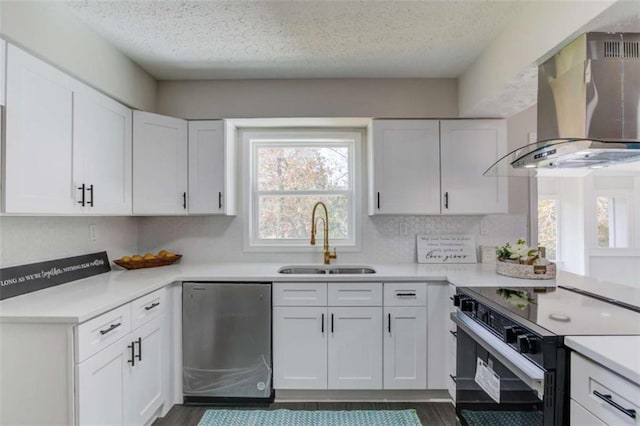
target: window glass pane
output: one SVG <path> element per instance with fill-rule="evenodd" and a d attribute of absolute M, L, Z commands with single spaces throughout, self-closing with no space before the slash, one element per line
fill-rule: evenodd
<path fill-rule="evenodd" d="M 348 231 L 349 219 L 349 197 L 345 195 L 316 196 L 303 195 L 299 196 L 260 196 L 258 202 L 258 239 L 310 239 L 312 208 L 317 201 L 322 201 L 327 205 L 329 217 L 330 239 L 349 239 Z M 321 220 L 318 224 L 317 240 L 321 241 L 324 230 Z M 316 213 L 316 217 L 324 217 L 324 211 L 320 206 Z"/>
<path fill-rule="evenodd" d="M 349 190 L 349 148 L 342 146 L 331 147 L 305 146 L 257 146 L 257 186 L 259 191 L 329 190 Z"/>
<path fill-rule="evenodd" d="M 553 260 L 557 260 L 557 201 L 549 199 L 540 199 L 538 202 L 538 239 L 539 245 L 546 248 L 546 258 Z"/>
<path fill-rule="evenodd" d="M 597 235 L 598 247 L 610 247 L 610 201 L 609 197 L 597 197 L 596 204 Z"/>
<path fill-rule="evenodd" d="M 613 223 L 613 247 L 622 248 L 629 247 L 630 241 L 630 230 L 629 201 L 625 198 L 619 197 L 611 198 L 613 205 L 612 221 Z"/>

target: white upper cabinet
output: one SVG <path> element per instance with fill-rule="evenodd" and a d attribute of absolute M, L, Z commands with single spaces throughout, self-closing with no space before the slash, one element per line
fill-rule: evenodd
<path fill-rule="evenodd" d="M 506 213 L 508 209 L 507 195 L 508 197 L 506 177 L 487 177 L 481 176 L 493 163 L 506 154 L 507 146 L 506 120 L 442 120 L 441 125 L 441 168 L 442 214 L 475 214 Z"/>
<path fill-rule="evenodd" d="M 89 88 L 84 88 L 74 95 L 74 118 L 73 122 L 74 154 L 74 177 L 77 201 L 84 206 L 84 213 L 97 214 L 130 215 L 132 211 L 131 203 L 132 167 L 132 110 Z"/>
<path fill-rule="evenodd" d="M 192 121 L 188 123 L 189 187 L 188 206 L 189 214 L 227 214 L 227 194 L 225 189 L 226 175 L 224 124 L 223 120 L 213 120 L 211 121 Z"/>
<path fill-rule="evenodd" d="M 62 72 L 13 46 L 8 44 L 7 51 L 6 137 L 5 143 L 4 213 L 78 214 L 82 208 L 75 200 L 76 191 L 73 175 L 73 92 L 78 83 Z"/>
<path fill-rule="evenodd" d="M 370 187 L 369 206 L 369 214 L 440 214 L 440 169 L 439 120 L 373 120 L 368 133 L 369 139 L 368 147 Z"/>
<path fill-rule="evenodd" d="M 5 93 L 6 81 L 5 77 L 6 77 L 5 73 L 6 65 L 6 42 L 0 38 L 0 106 L 5 105 Z"/>
<path fill-rule="evenodd" d="M 138 111 L 134 111 L 133 142 L 133 213 L 141 215 L 186 215 L 188 206 L 187 171 L 188 153 L 187 122 L 181 119 Z"/>

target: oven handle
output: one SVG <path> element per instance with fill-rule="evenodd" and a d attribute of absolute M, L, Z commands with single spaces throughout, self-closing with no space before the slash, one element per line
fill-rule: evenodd
<path fill-rule="evenodd" d="M 541 399 L 544 394 L 544 377 L 545 371 L 537 366 L 483 327 L 475 322 L 459 311 L 451 314 L 451 320 L 455 322 L 459 327 L 499 361 L 503 364 L 538 394 Z"/>

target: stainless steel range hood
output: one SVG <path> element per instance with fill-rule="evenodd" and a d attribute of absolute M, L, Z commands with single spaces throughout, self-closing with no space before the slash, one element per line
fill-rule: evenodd
<path fill-rule="evenodd" d="M 585 33 L 540 66 L 538 72 L 538 127 L 537 132 L 538 142 L 517 149 L 501 159 L 486 171 L 484 175 L 518 175 L 517 169 L 549 169 L 589 167 L 600 168 L 621 162 L 640 161 L 640 33 Z"/>

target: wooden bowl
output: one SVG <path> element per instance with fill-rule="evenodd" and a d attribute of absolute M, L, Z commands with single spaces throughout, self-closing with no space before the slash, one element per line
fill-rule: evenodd
<path fill-rule="evenodd" d="M 129 270 L 136 269 L 149 268 L 170 265 L 178 261 L 182 258 L 182 255 L 177 254 L 173 257 L 157 257 L 153 259 L 145 259 L 136 261 L 132 260 L 128 262 L 122 262 L 120 259 L 112 261 L 117 265 Z"/>

